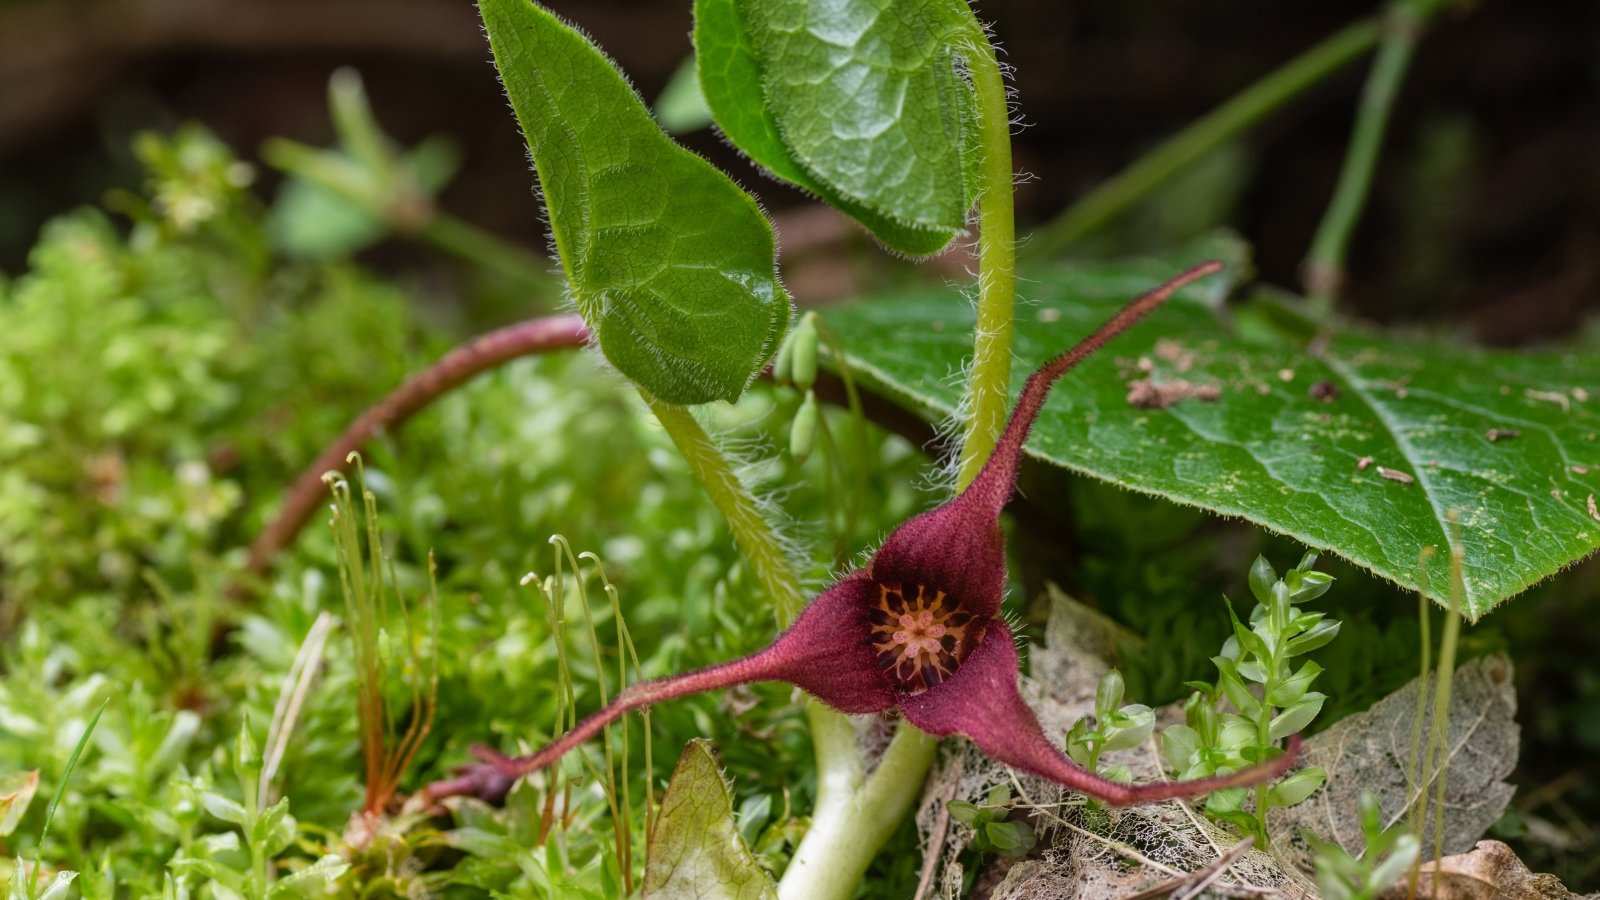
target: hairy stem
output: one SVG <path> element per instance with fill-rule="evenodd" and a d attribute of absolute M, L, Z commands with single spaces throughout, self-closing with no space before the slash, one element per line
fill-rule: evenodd
<path fill-rule="evenodd" d="M 266 574 L 276 554 L 292 542 L 325 499 L 327 490 L 321 475 L 330 470 L 346 472 L 348 455 L 360 449 L 378 430 L 395 428 L 446 393 L 474 377 L 518 357 L 584 345 L 590 334 L 578 315 L 565 315 L 528 320 L 485 334 L 446 354 L 437 363 L 415 376 L 356 419 L 336 441 L 327 447 L 295 480 L 276 516 L 250 546 L 245 572 L 253 577 Z"/>
<path fill-rule="evenodd" d="M 1009 104 L 1004 78 L 993 50 L 981 33 L 975 35 L 969 65 L 977 98 L 980 151 L 979 276 L 973 364 L 969 380 L 969 415 L 963 437 L 957 488 L 963 488 L 974 479 L 995 446 L 1009 415 L 1010 400 L 1013 318 L 1015 295 L 1015 236 Z"/>
<path fill-rule="evenodd" d="M 799 614 L 808 600 L 784 550 L 759 507 L 713 441 L 688 410 L 640 392 L 729 526 L 738 549 L 773 605 L 778 618 L 786 628 Z M 854 727 L 848 717 L 808 697 L 807 712 L 818 772 L 818 795 L 813 817 L 830 816 L 845 808 L 860 786 L 865 772 Z"/>
<path fill-rule="evenodd" d="M 957 488 L 965 489 L 977 476 L 999 439 L 1009 416 L 1015 276 L 1015 236 L 1009 102 L 1002 72 L 986 35 L 974 19 L 968 61 L 977 100 L 980 148 L 979 293 L 973 368 L 969 379 L 970 415 L 963 438 Z M 819 774 L 819 800 L 809 828 L 778 885 L 782 900 L 851 898 L 871 862 L 914 805 L 937 753 L 938 739 L 902 722 L 874 770 L 845 792 L 827 792 L 826 774 Z"/>
<path fill-rule="evenodd" d="M 1448 4 L 1448 0 L 1394 0 L 1383 14 L 1380 47 L 1364 88 L 1347 152 L 1333 198 L 1315 235 L 1304 269 L 1307 294 L 1315 305 L 1324 310 L 1330 310 L 1345 277 L 1345 262 L 1349 244 L 1368 195 L 1393 105 L 1427 19 Z"/>
<path fill-rule="evenodd" d="M 807 599 L 791 566 L 788 556 L 755 500 L 739 479 L 715 443 L 686 408 L 662 401 L 641 391 L 647 403 L 732 531 L 735 543 L 761 587 L 771 601 L 780 621 L 786 625 L 797 617 Z"/>
<path fill-rule="evenodd" d="M 1367 20 L 1349 26 L 1300 54 L 1149 152 L 1113 178 L 1096 187 L 1057 218 L 1033 233 L 1024 250 L 1026 258 L 1050 258 L 1088 235 L 1148 195 L 1210 151 L 1238 135 L 1370 50 L 1378 41 L 1381 31 L 1378 20 Z"/>

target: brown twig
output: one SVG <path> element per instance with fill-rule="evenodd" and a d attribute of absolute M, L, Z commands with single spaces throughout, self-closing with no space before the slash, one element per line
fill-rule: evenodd
<path fill-rule="evenodd" d="M 348 455 L 362 447 L 378 430 L 395 428 L 435 400 L 475 376 L 511 360 L 552 350 L 578 347 L 588 342 L 589 332 L 578 315 L 564 315 L 527 320 L 481 336 L 447 353 L 437 363 L 411 378 L 376 405 L 367 410 L 296 478 L 275 518 L 251 544 L 244 573 L 248 577 L 259 577 L 267 572 L 275 555 L 295 538 L 327 496 L 322 477 L 329 470 L 346 471 Z"/>
<path fill-rule="evenodd" d="M 1254 844 L 1253 836 L 1247 836 L 1218 859 L 1200 870 L 1174 878 L 1149 889 L 1128 896 L 1125 900 L 1154 900 L 1161 897 L 1174 896 L 1192 897 L 1209 886 L 1247 850 Z"/>
<path fill-rule="evenodd" d="M 947 782 L 934 801 L 938 804 L 935 822 L 930 832 L 929 845 L 924 855 L 924 861 L 913 900 L 923 900 L 927 897 L 937 870 L 946 840 L 950 816 L 947 805 L 954 797 L 960 781 L 961 765 L 958 759 L 954 764 L 957 770 L 947 778 Z"/>

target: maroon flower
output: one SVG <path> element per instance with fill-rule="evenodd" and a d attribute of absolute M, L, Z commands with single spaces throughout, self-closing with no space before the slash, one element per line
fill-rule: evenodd
<path fill-rule="evenodd" d="M 476 751 L 485 762 L 465 768 L 459 777 L 428 786 L 430 799 L 464 793 L 499 801 L 517 777 L 547 767 L 625 713 L 670 698 L 757 681 L 776 680 L 794 684 L 835 709 L 852 714 L 896 712 L 930 735 L 965 735 L 993 759 L 1119 806 L 1195 795 L 1266 780 L 1287 771 L 1298 749 L 1298 735 L 1281 757 L 1241 771 L 1190 781 L 1126 785 L 1101 778 L 1076 765 L 1044 731 L 1018 691 L 1019 666 L 1012 633 L 998 616 L 1007 579 L 999 516 L 1012 494 L 1025 439 L 1058 376 L 1163 303 L 1177 289 L 1222 267 L 1211 261 L 1188 270 L 1128 305 L 1094 334 L 1031 374 L 996 448 L 975 480 L 955 498 L 898 526 L 864 568 L 849 573 L 810 603 L 792 626 L 766 648 L 750 656 L 686 674 L 635 684 L 565 735 L 531 756 L 511 759 L 480 747 Z"/>

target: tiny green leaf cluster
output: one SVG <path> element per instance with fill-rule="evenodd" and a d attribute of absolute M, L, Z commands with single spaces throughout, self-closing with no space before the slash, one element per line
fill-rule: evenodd
<path fill-rule="evenodd" d="M 1067 753 L 1075 761 L 1090 771 L 1115 781 L 1130 782 L 1133 776 L 1126 766 L 1118 765 L 1102 769 L 1099 763 L 1103 752 L 1131 749 L 1140 745 L 1148 738 L 1154 728 L 1155 716 L 1150 707 L 1142 704 L 1121 705 L 1125 688 L 1123 675 L 1113 668 L 1102 677 L 1096 691 L 1093 716 L 1081 717 L 1067 733 Z"/>
<path fill-rule="evenodd" d="M 1305 830 L 1300 834 L 1314 849 L 1314 876 L 1324 900 L 1374 900 L 1397 881 L 1416 861 L 1420 853 L 1420 842 L 1404 822 L 1384 828 L 1381 807 L 1376 796 L 1364 790 L 1358 801 L 1364 845 L 1363 853 L 1353 856 L 1336 843 L 1322 839 Z"/>
<path fill-rule="evenodd" d="M 270 139 L 263 148 L 264 159 L 289 175 L 269 223 L 276 241 L 292 257 L 335 260 L 374 243 L 390 231 L 408 233 L 422 230 L 435 215 L 434 197 L 456 171 L 460 153 L 442 138 L 431 138 L 408 150 L 397 147 L 379 126 L 357 73 L 342 68 L 329 79 L 329 106 L 340 147 L 325 151 L 283 138 Z"/>
<path fill-rule="evenodd" d="M 1323 668 L 1309 659 L 1296 667 L 1292 660 L 1329 643 L 1339 632 L 1339 623 L 1320 612 L 1308 612 L 1297 605 L 1318 600 L 1331 586 L 1333 578 L 1314 569 L 1316 553 L 1309 553 L 1280 580 L 1267 560 L 1258 556 L 1249 574 L 1249 586 L 1257 601 L 1245 625 L 1228 606 L 1233 632 L 1212 662 L 1219 672 L 1216 684 L 1190 683 L 1195 690 L 1184 704 L 1185 721 L 1162 730 L 1162 754 L 1181 779 L 1200 777 L 1253 764 L 1279 753 L 1279 742 L 1303 730 L 1319 713 L 1326 695 L 1309 689 Z M 1270 808 L 1292 806 L 1307 798 L 1327 779 L 1324 769 L 1307 766 L 1274 784 L 1254 788 L 1253 808 L 1246 809 L 1250 791 L 1239 787 L 1210 794 L 1204 810 L 1212 817 L 1237 826 L 1264 846 L 1267 841 L 1266 818 Z"/>
<path fill-rule="evenodd" d="M 1012 799 L 1008 787 L 998 785 L 990 790 L 982 805 L 954 799 L 946 803 L 946 807 L 951 817 L 973 829 L 972 846 L 981 852 L 991 852 L 1006 856 L 1024 856 L 1037 844 L 1037 838 L 1031 826 L 1023 819 L 1010 819 Z"/>
<path fill-rule="evenodd" d="M 236 829 L 213 833 L 191 843 L 172 858 L 168 868 L 180 883 L 187 876 L 197 876 L 209 881 L 215 895 L 243 898 L 308 898 L 324 896 L 350 865 L 338 854 L 328 853 L 308 862 L 290 857 L 288 868 L 270 864 L 291 849 L 301 829 L 290 812 L 287 796 L 265 806 L 260 784 L 263 759 L 246 717 L 232 746 L 231 767 L 237 783 L 238 799 L 211 786 L 204 778 L 190 779 L 186 785 L 192 799 L 178 811 L 186 818 L 182 825 L 192 833 L 198 823 L 199 812 Z"/>

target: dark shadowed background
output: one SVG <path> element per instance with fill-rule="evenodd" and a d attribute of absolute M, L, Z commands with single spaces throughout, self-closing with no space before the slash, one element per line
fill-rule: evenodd
<path fill-rule="evenodd" d="M 455 139 L 465 164 L 442 200 L 446 209 L 534 247 L 543 241 L 520 140 L 492 72 L 473 5 L 457 0 L 9 0 L 0 10 L 0 267 L 17 272 L 39 225 L 50 215 L 137 180 L 127 140 L 137 130 L 201 120 L 248 158 L 269 135 L 325 143 L 331 138 L 325 110 L 327 76 L 340 65 L 362 72 L 382 123 L 406 144 L 439 132 Z M 1370 205 L 1352 252 L 1348 307 L 1379 320 L 1448 317 L 1495 343 L 1527 343 L 1571 333 L 1600 303 L 1600 5 L 1587 0 L 1479 3 L 1446 17 L 1423 43 L 1402 93 Z M 1374 3 L 1223 0 L 1201 3 L 1023 0 L 980 2 L 1013 65 L 1024 128 L 1017 136 L 1017 165 L 1037 177 L 1018 194 L 1024 226 L 1043 221 L 1145 149 L 1342 25 L 1376 11 Z M 1214 159 L 1203 187 L 1167 213 L 1197 227 L 1221 220 L 1239 229 L 1257 248 L 1261 274 L 1275 284 L 1299 287 L 1298 267 L 1334 183 L 1365 68 L 1362 61 L 1300 99 Z M 690 3 L 557 0 L 549 5 L 586 28 L 652 100 L 689 51 Z M 725 167 L 779 212 L 805 199 L 760 177 L 708 130 L 684 141 Z"/>

